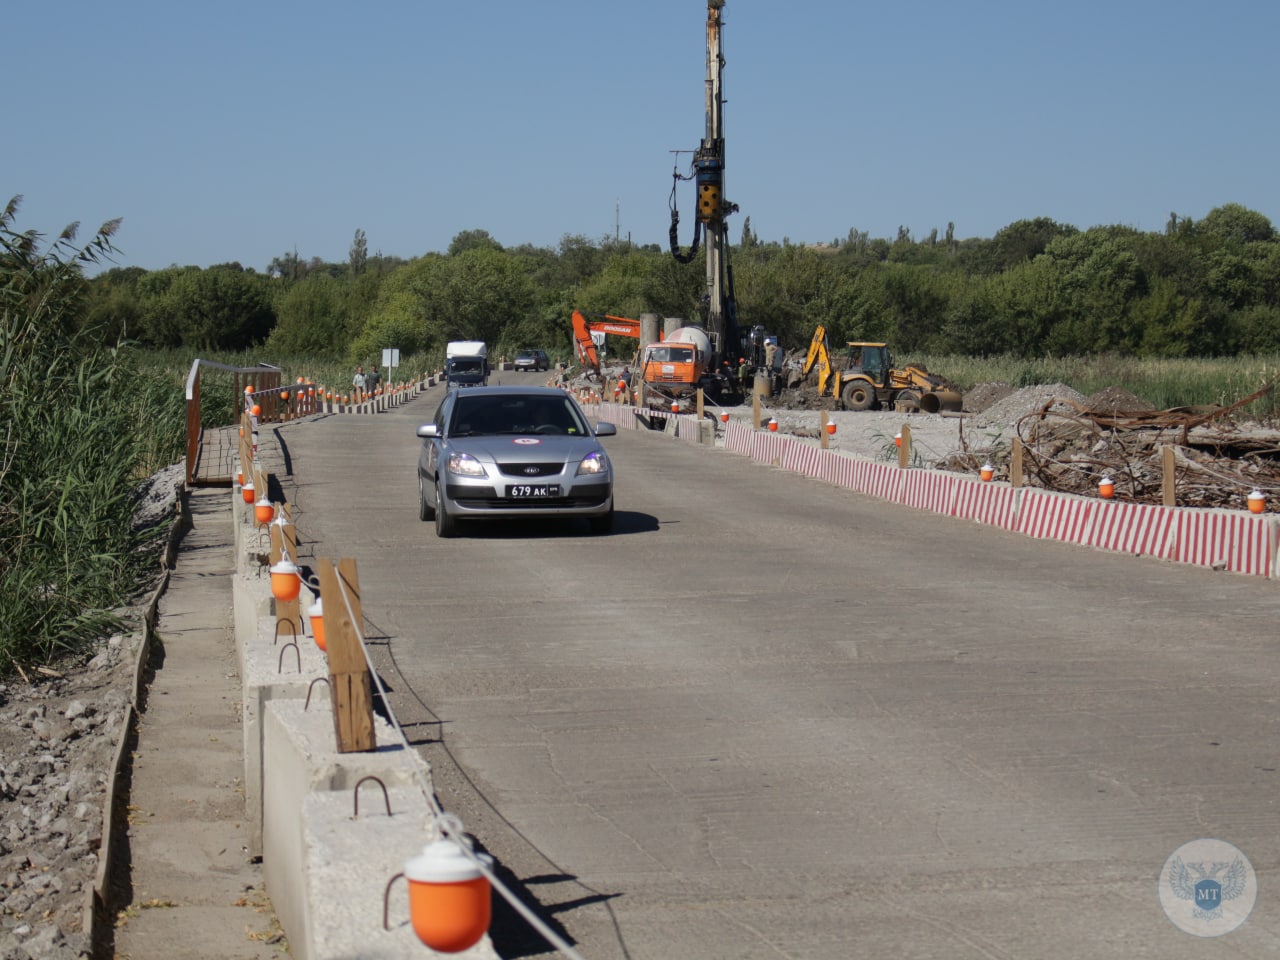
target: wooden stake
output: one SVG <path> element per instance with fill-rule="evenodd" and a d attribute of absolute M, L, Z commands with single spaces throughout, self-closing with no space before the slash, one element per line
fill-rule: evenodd
<path fill-rule="evenodd" d="M 1013 488 L 1018 489 L 1023 485 L 1023 445 L 1020 438 L 1015 437 L 1012 442 L 1012 451 L 1010 467 L 1010 483 Z"/>
<path fill-rule="evenodd" d="M 898 464 L 900 468 L 907 468 L 910 464 L 911 433 L 909 425 L 904 424 L 901 429 L 901 444 L 898 451 Z"/>
<path fill-rule="evenodd" d="M 335 732 L 338 753 L 376 750 L 373 718 L 371 682 L 357 625 L 362 621 L 355 559 L 342 558 L 336 567 L 329 559 L 317 559 L 317 573 L 320 584 Z"/>
<path fill-rule="evenodd" d="M 760 429 L 762 421 L 762 412 L 759 393 L 753 393 L 752 399 L 753 405 L 753 429 Z"/>
<path fill-rule="evenodd" d="M 827 430 L 827 426 L 829 422 L 829 412 L 825 409 L 820 412 L 820 423 L 819 427 L 820 449 L 829 449 L 829 435 Z"/>
<path fill-rule="evenodd" d="M 1162 486 L 1162 504 L 1169 507 L 1176 506 L 1176 481 L 1175 470 L 1176 466 L 1174 446 L 1166 444 L 1162 449 L 1162 465 L 1163 469 Z"/>

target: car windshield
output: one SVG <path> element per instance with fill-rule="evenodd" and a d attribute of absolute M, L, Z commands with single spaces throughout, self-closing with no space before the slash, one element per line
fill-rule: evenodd
<path fill-rule="evenodd" d="M 501 434 L 539 434 L 589 436 L 588 427 L 569 397 L 555 395 L 537 396 L 507 395 L 503 396 L 463 396 L 458 398 L 454 408 L 449 431 L 450 437 Z"/>

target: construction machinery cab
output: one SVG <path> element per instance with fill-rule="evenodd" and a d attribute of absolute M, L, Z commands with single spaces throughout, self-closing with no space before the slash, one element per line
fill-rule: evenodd
<path fill-rule="evenodd" d="M 863 342 L 847 342 L 848 354 L 845 369 L 846 374 L 863 374 L 877 386 L 888 386 L 889 373 L 892 368 L 892 357 L 885 343 Z"/>

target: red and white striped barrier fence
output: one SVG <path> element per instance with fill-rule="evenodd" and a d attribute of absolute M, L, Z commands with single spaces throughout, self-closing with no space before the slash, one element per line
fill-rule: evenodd
<path fill-rule="evenodd" d="M 820 479 L 832 484 L 849 489 L 854 485 L 855 460 L 830 449 L 825 450 L 819 449 L 819 456 L 816 476 Z"/>
<path fill-rule="evenodd" d="M 821 450 L 816 444 L 812 444 L 800 438 L 786 438 L 783 445 L 782 455 L 780 465 L 783 469 L 800 474 L 807 477 L 813 477 L 817 475 L 817 467 Z"/>
<path fill-rule="evenodd" d="M 670 419 L 675 421 L 675 438 L 695 443 L 701 442 L 701 421 L 694 415 L 672 415 Z"/>
<path fill-rule="evenodd" d="M 860 460 L 855 463 L 852 489 L 861 493 L 892 501 L 898 501 L 905 471 L 895 465 Z"/>
<path fill-rule="evenodd" d="M 931 470 L 905 469 L 898 498 L 898 502 L 911 507 L 950 516 L 954 514 L 960 476 L 957 474 Z"/>
<path fill-rule="evenodd" d="M 1076 496 L 1029 488 L 1023 490 L 1018 510 L 1018 521 L 1017 532 L 1039 539 L 1050 539 L 1079 544 L 1086 542 L 1089 535 L 1093 509 L 1097 501 Z"/>
<path fill-rule="evenodd" d="M 742 455 L 750 455 L 750 436 L 753 432 L 748 425 L 738 421 L 732 420 L 724 424 L 724 450 Z"/>
<path fill-rule="evenodd" d="M 1015 489 L 1011 486 L 943 472 L 911 469 L 860 459 L 731 421 L 724 426 L 724 449 L 865 494 L 997 527 L 1030 536 L 1260 576 L 1280 578 L 1280 516 L 1109 501 L 1030 488 Z"/>
<path fill-rule="evenodd" d="M 785 438 L 777 434 L 761 430 L 752 430 L 749 445 L 749 455 L 754 461 L 775 466 L 780 465 Z"/>
<path fill-rule="evenodd" d="M 959 518 L 971 520 L 1010 531 L 1016 531 L 1018 523 L 1018 504 L 1020 491 L 1004 483 L 986 482 L 973 478 L 961 476 L 957 488 L 954 515 Z"/>
<path fill-rule="evenodd" d="M 1267 517 L 1222 510 L 1202 510 L 1180 509 L 1177 513 L 1175 539 L 1170 558 L 1179 562 L 1225 569 L 1233 572 L 1272 577 L 1276 575 L 1276 521 Z"/>
<path fill-rule="evenodd" d="M 1167 559 L 1173 544 L 1174 523 L 1178 512 L 1175 508 L 1146 504 L 1109 501 L 1095 503 L 1092 529 L 1084 542 L 1099 549 Z"/>

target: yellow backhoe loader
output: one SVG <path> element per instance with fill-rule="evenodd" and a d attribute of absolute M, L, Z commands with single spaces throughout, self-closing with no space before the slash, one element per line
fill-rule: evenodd
<path fill-rule="evenodd" d="M 917 364 L 895 370 L 892 356 L 886 344 L 881 342 L 849 341 L 843 369 L 836 370 L 831 357 L 825 326 L 819 325 L 815 330 L 802 372 L 804 378 L 817 369 L 819 394 L 836 397 L 847 410 L 860 411 L 883 406 L 904 412 L 918 410 L 928 413 L 962 410 L 962 397 L 955 385 Z"/>

